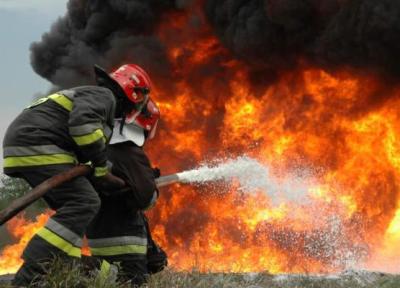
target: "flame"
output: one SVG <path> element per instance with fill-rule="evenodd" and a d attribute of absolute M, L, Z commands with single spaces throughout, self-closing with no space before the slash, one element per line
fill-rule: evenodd
<path fill-rule="evenodd" d="M 51 215 L 51 212 L 47 212 L 36 217 L 35 221 L 26 220 L 23 215 L 20 214 L 16 217 L 10 220 L 7 224 L 7 229 L 10 234 L 13 238 L 18 239 L 18 243 L 7 246 L 1 251 L 0 258 L 0 274 L 15 273 L 16 271 L 23 262 L 21 258 L 22 252 L 28 242 L 32 237 L 46 222 Z"/>
<path fill-rule="evenodd" d="M 154 237 L 167 250 L 171 265 L 177 269 L 199 269 L 203 271 L 268 271 L 272 273 L 329 273 L 352 267 L 398 272 L 400 265 L 397 245 L 400 235 L 399 222 L 399 182 L 400 148 L 398 139 L 400 123 L 397 111 L 400 87 L 386 87 L 385 80 L 378 76 L 347 69 L 331 71 L 301 63 L 299 68 L 281 73 L 264 85 L 253 84 L 246 64 L 235 59 L 216 38 L 199 15 L 198 19 L 203 25 L 192 26 L 189 15 L 175 14 L 160 25 L 159 34 L 167 48 L 172 65 L 173 89 L 163 84 L 158 87 L 155 97 L 162 108 L 163 126 L 155 143 L 148 143 L 147 151 L 166 174 L 193 167 L 205 159 L 232 157 L 245 154 L 257 159 L 268 167 L 273 175 L 283 183 L 289 179 L 293 184 L 290 191 L 272 196 L 271 191 L 238 191 L 234 182 L 230 187 L 220 186 L 193 187 L 189 185 L 179 185 L 163 190 L 157 207 L 150 213 Z M 170 35 L 179 29 L 179 33 L 172 42 Z M 388 100 L 379 101 L 380 97 Z"/>
<path fill-rule="evenodd" d="M 50 210 L 36 216 L 35 221 L 29 220 L 25 218 L 23 213 L 18 214 L 17 216 L 9 221 L 6 226 L 9 234 L 14 238 L 17 239 L 17 243 L 9 245 L 5 247 L 1 250 L 0 257 L 0 275 L 11 273 L 15 273 L 24 261 L 20 258 L 25 247 L 29 241 L 38 230 L 45 225 L 47 221 L 55 212 Z M 88 247 L 86 237 L 84 240 L 84 244 L 82 248 L 82 255 L 90 256 L 91 255 L 90 251 Z"/>
<path fill-rule="evenodd" d="M 202 25 L 194 25 L 192 18 L 182 12 L 168 14 L 162 20 L 158 30 L 159 39 L 165 44 L 171 65 L 171 81 L 152 79 L 157 86 L 154 95 L 162 111 L 162 122 L 156 139 L 149 143 L 146 149 L 154 163 L 162 169 L 164 175 L 194 167 L 202 160 L 247 154 L 265 164 L 279 183 L 293 183 L 288 192 L 272 196 L 270 191 L 239 191 L 234 183 L 228 187 L 215 185 L 201 187 L 178 185 L 163 189 L 157 206 L 150 213 L 153 237 L 168 252 L 170 265 L 175 269 L 182 270 L 195 268 L 201 271 L 223 271 L 227 272 L 268 271 L 272 273 L 329 273 L 352 267 L 394 272 L 399 272 L 400 208 L 399 202 L 400 164 L 400 120 L 398 112 L 400 88 L 387 83 L 379 76 L 346 69 L 332 71 L 301 63 L 299 68 L 282 72 L 271 78 L 260 74 L 262 86 L 251 80 L 247 64 L 235 59 L 204 23 L 202 13 L 195 10 L 194 14 Z M 3 252 L 15 250 L 15 257 L 20 254 L 20 250 L 6 248 Z M 7 260 L 1 256 L 1 263 L 12 263 Z"/>

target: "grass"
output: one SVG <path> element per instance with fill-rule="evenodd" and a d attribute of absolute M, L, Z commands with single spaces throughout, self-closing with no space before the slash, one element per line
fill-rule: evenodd
<path fill-rule="evenodd" d="M 385 288 L 400 288 L 400 276 L 389 275 L 377 273 L 373 273 L 362 275 L 352 274 L 335 277 L 319 277 L 302 275 L 294 276 L 275 276 L 267 273 L 253 274 L 213 274 L 215 273 L 204 274 L 196 272 L 186 273 L 175 272 L 171 270 L 166 270 L 150 278 L 149 282 L 146 287 L 151 288 L 165 287 L 176 288 L 185 287 L 208 288 L 212 287 L 219 288 L 303 288 L 376 288 L 380 287 Z"/>
<path fill-rule="evenodd" d="M 102 276 L 98 270 L 88 271 L 84 269 L 82 265 L 71 262 L 62 261 L 61 259 L 57 259 L 46 267 L 47 272 L 46 275 L 33 281 L 29 288 L 101 288 L 119 288 L 130 287 L 115 281 L 115 275 L 111 275 L 107 277 Z M 9 288 L 13 286 L 7 284 L 0 284 L 0 288 Z"/>
<path fill-rule="evenodd" d="M 337 276 L 317 276 L 295 275 L 280 275 L 276 276 L 265 273 L 250 273 L 246 274 L 220 273 L 201 273 L 197 271 L 187 272 L 176 272 L 171 269 L 167 269 L 162 272 L 152 276 L 146 285 L 140 288 L 159 288 L 163 287 L 174 288 L 282 288 L 400 288 L 400 276 L 380 273 L 358 271 L 350 271 Z M 50 266 L 46 276 L 29 287 L 34 288 L 38 287 L 43 288 L 127 288 L 132 286 L 126 283 L 119 283 L 115 281 L 115 274 L 107 278 L 101 276 L 97 271 L 85 272 L 80 265 L 70 264 L 61 261 L 57 261 Z M 0 283 L 0 288 L 10 288 L 11 286 Z"/>

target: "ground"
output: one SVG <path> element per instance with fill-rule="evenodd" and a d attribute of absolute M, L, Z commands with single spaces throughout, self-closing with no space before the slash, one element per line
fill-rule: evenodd
<path fill-rule="evenodd" d="M 215 288 L 302 288 L 400 288 L 400 276 L 376 272 L 358 271 L 346 271 L 337 275 L 314 276 L 300 275 L 272 275 L 265 273 L 229 274 L 201 273 L 194 271 L 190 273 L 176 272 L 170 269 L 168 269 L 160 273 L 151 277 L 148 284 L 143 287 L 149 288 L 163 287 L 174 288 Z M 54 273 L 46 281 L 39 286 L 45 288 L 78 287 L 101 288 L 99 287 L 120 288 L 130 287 L 127 285 L 115 283 L 112 279 L 105 280 L 98 277 L 83 277 L 77 270 L 73 269 L 72 270 Z M 0 279 L 0 288 L 11 287 L 6 284 L 2 284 Z M 2 276 L 3 282 L 4 283 L 11 278 Z"/>

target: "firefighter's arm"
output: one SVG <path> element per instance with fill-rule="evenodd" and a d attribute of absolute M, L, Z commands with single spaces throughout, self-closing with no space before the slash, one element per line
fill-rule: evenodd
<path fill-rule="evenodd" d="M 110 158 L 113 162 L 113 166 L 112 170 L 115 175 L 123 179 L 129 189 L 125 192 L 127 196 L 128 206 L 134 209 L 145 210 L 155 205 L 158 198 L 158 190 L 155 181 L 155 177 L 153 169 L 150 164 L 150 162 L 143 150 L 132 143 L 128 142 L 110 146 L 109 151 Z"/>
<path fill-rule="evenodd" d="M 108 171 L 106 163 L 107 162 L 106 149 L 107 137 L 106 139 L 107 132 L 105 123 L 113 122 L 113 116 L 116 104 L 114 96 L 110 90 L 103 88 L 94 86 L 93 89 L 89 89 L 82 93 L 79 97 L 75 97 L 73 109 L 70 113 L 69 123 L 68 123 L 70 135 L 78 146 L 85 161 L 91 161 L 95 171 L 94 173 L 96 177 L 100 177 L 106 175 Z"/>

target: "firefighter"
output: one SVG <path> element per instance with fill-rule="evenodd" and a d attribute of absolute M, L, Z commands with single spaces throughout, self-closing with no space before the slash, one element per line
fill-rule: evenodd
<path fill-rule="evenodd" d="M 156 104 L 147 96 L 146 103 L 140 111 L 134 111 L 124 119 L 116 119 L 113 135 L 107 151 L 108 158 L 111 163 L 112 173 L 123 179 L 129 188 L 118 191 L 110 191 L 99 189 L 102 202 L 99 212 L 88 228 L 87 234 L 88 242 L 93 257 L 97 258 L 103 269 L 112 263 L 118 263 L 119 269 L 118 275 L 121 282 L 129 282 L 135 287 L 144 283 L 148 275 L 162 270 L 167 264 L 167 257 L 165 253 L 154 241 L 151 236 L 146 216 L 143 211 L 154 205 L 158 197 L 158 191 L 154 179 L 159 176 L 159 169 L 153 169 L 142 147 L 146 141 L 152 138 L 155 134 L 160 114 Z M 150 78 L 146 77 L 144 82 L 139 83 L 145 88 L 143 94 L 149 95 L 151 85 Z"/>
<path fill-rule="evenodd" d="M 24 178 L 33 188 L 47 179 L 80 163 L 92 163 L 94 177 L 97 187 L 110 190 L 124 187 L 126 182 L 110 173 L 107 167 L 106 147 L 111 137 L 115 117 L 123 119 L 134 110 L 139 111 L 145 100 L 145 93 L 138 83 L 147 75 L 139 66 L 127 64 L 121 67 L 109 75 L 99 67 L 95 66 L 97 86 L 83 86 L 60 91 L 47 97 L 38 100 L 24 110 L 9 126 L 3 141 L 4 173 L 10 176 Z M 22 255 L 24 262 L 15 277 L 13 284 L 17 286 L 27 286 L 35 277 L 45 273 L 43 263 L 49 263 L 55 256 L 74 261 L 80 258 L 81 252 L 82 238 L 89 224 L 100 208 L 100 199 L 94 187 L 86 177 L 79 177 L 50 191 L 43 197 L 50 207 L 55 211 L 43 228 L 38 231 L 28 243 Z M 127 71 L 131 72 L 135 71 L 134 75 L 128 75 Z M 119 85 L 123 79 L 124 87 Z"/>

